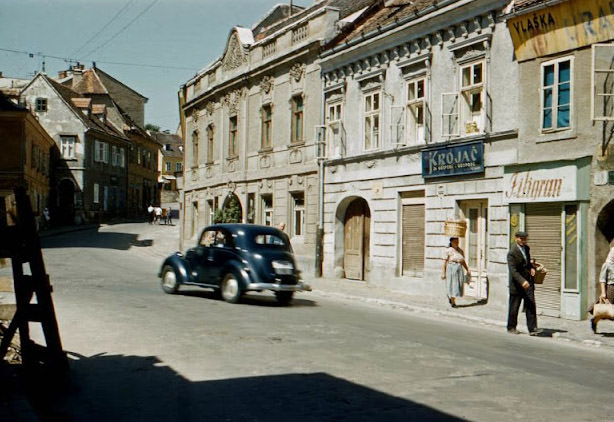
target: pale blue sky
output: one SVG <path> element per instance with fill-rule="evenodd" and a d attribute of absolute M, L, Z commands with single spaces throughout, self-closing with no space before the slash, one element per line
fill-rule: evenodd
<path fill-rule="evenodd" d="M 236 25 L 251 27 L 275 5 L 285 1 L 273 0 L 0 0 L 0 71 L 7 77 L 30 78 L 34 72 L 40 71 L 43 59 L 35 53 L 62 58 L 79 59 L 89 68 L 94 60 L 98 67 L 150 99 L 146 105 L 146 121 L 172 131 L 176 130 L 179 119 L 178 115 L 177 94 L 178 88 L 197 72 L 222 54 L 230 29 Z M 68 62 L 48 56 L 45 60 L 46 74 L 56 77 L 59 70 L 67 69 Z M 170 68 L 144 67 L 115 64 L 108 62 L 161 66 Z M 99 35 L 95 36 L 124 6 L 125 8 Z M 302 6 L 311 4 L 313 0 L 298 0 L 293 3 Z M 13 50 L 34 53 L 34 57 L 24 54 L 4 50 Z"/>

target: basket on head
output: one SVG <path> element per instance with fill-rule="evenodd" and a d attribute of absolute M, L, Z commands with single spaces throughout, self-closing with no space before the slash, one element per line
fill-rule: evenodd
<path fill-rule="evenodd" d="M 465 237 L 466 229 L 467 229 L 467 225 L 465 220 L 446 220 L 444 225 L 445 229 L 446 236 L 451 237 Z"/>

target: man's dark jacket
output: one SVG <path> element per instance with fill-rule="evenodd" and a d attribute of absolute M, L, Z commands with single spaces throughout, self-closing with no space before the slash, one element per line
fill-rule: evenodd
<path fill-rule="evenodd" d="M 526 280 L 533 286 L 533 279 L 530 274 L 530 271 L 532 267 L 531 263 L 530 250 L 529 246 L 525 245 L 524 248 L 527 258 L 526 262 L 516 242 L 510 249 L 507 255 L 508 268 L 509 272 L 509 286 L 510 294 L 520 294 L 525 291 L 522 285 Z"/>

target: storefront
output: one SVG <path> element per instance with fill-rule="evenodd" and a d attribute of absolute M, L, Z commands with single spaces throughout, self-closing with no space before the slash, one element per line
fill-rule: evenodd
<path fill-rule="evenodd" d="M 503 183 L 503 197 L 505 202 L 509 204 L 509 243 L 513 242 L 515 232 L 522 230 L 528 232 L 532 258 L 546 267 L 548 272 L 543 284 L 536 286 L 536 300 L 539 314 L 578 320 L 583 318 L 583 299 L 587 293 L 587 219 L 590 196 L 590 157 L 574 161 L 540 163 L 539 167 L 535 165 L 509 166 L 505 168 Z"/>

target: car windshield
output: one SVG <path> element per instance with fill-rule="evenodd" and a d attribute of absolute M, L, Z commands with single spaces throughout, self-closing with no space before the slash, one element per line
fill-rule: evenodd
<path fill-rule="evenodd" d="M 277 249 L 291 250 L 289 244 L 286 239 L 277 235 L 273 234 L 267 234 L 261 233 L 263 234 L 254 234 L 253 241 L 257 246 L 262 247 L 279 248 Z"/>

